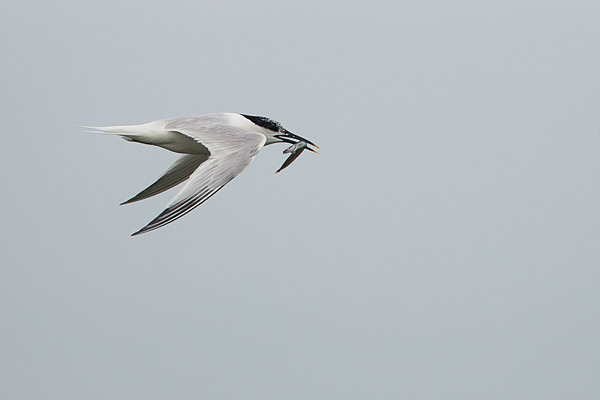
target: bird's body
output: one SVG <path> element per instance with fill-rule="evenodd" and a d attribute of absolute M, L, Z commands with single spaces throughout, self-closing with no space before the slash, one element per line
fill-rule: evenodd
<path fill-rule="evenodd" d="M 171 201 L 163 212 L 147 225 L 132 235 L 136 235 L 156 229 L 176 220 L 204 202 L 245 169 L 252 161 L 262 147 L 269 144 L 283 142 L 295 144 L 301 141 L 317 147 L 311 142 L 289 132 L 277 122 L 267 118 L 234 113 L 213 113 L 193 117 L 164 119 L 140 125 L 97 127 L 89 127 L 96 131 L 119 135 L 127 140 L 161 147 L 174 152 L 183 154 L 159 179 L 147 188 L 122 204 L 134 202 L 153 196 L 171 188 L 187 180 L 185 185 Z"/>

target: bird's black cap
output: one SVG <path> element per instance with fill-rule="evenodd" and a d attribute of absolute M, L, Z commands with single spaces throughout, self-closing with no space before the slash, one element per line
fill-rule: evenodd
<path fill-rule="evenodd" d="M 243 116 L 251 121 L 257 125 L 265 128 L 270 130 L 274 132 L 278 132 L 281 126 L 278 122 L 273 120 L 266 117 L 241 114 Z"/>

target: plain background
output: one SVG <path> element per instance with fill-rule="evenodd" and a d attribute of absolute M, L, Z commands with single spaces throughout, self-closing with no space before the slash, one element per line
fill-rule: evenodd
<path fill-rule="evenodd" d="M 2 188 L 0 236 L 0 398 L 5 399 L 594 399 L 600 398 L 600 156 L 600 4 L 596 1 L 348 1 L 158 2 L 148 1 L 48 2 L 3 0 L 0 15 L 0 117 L 3 127 L 0 155 Z M 285 158 L 282 145 L 266 147 L 247 170 L 201 207 L 166 228 L 135 238 L 128 236 L 160 213 L 174 192 L 133 205 L 117 206 L 158 177 L 177 156 L 161 149 L 128 143 L 118 138 L 80 132 L 79 125 L 137 124 L 165 117 L 192 115 L 224 110 L 267 116 L 322 146 L 321 155 L 306 153 L 282 174 L 273 174 Z"/>

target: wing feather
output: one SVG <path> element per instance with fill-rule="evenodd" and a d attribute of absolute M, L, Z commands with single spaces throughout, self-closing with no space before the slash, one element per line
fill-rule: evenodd
<path fill-rule="evenodd" d="M 209 155 L 186 154 L 177 159 L 162 176 L 151 185 L 133 197 L 120 204 L 122 205 L 131 203 L 148 198 L 163 192 L 171 188 L 188 179 L 191 174 L 198 168 L 198 166 L 208 159 Z"/>

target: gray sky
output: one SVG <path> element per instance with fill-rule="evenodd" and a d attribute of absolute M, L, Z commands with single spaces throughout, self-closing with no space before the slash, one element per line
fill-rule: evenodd
<path fill-rule="evenodd" d="M 597 1 L 409 2 L 225 2 L 3 2 L 0 17 L 0 119 L 5 127 L 0 155 L 3 189 L 0 234 L 0 397 L 4 399 L 470 399 L 600 399 L 600 268 L 600 6 Z M 322 147 L 322 155 L 306 153 L 282 174 L 273 175 L 285 158 L 282 145 L 266 147 L 247 170 L 201 207 L 169 226 L 133 239 L 129 235 L 161 212 L 173 192 L 129 206 L 117 206 L 158 177 L 177 156 L 164 150 L 125 142 L 114 137 L 81 133 L 76 126 L 130 124 L 215 111 L 230 111 L 269 116 Z"/>

